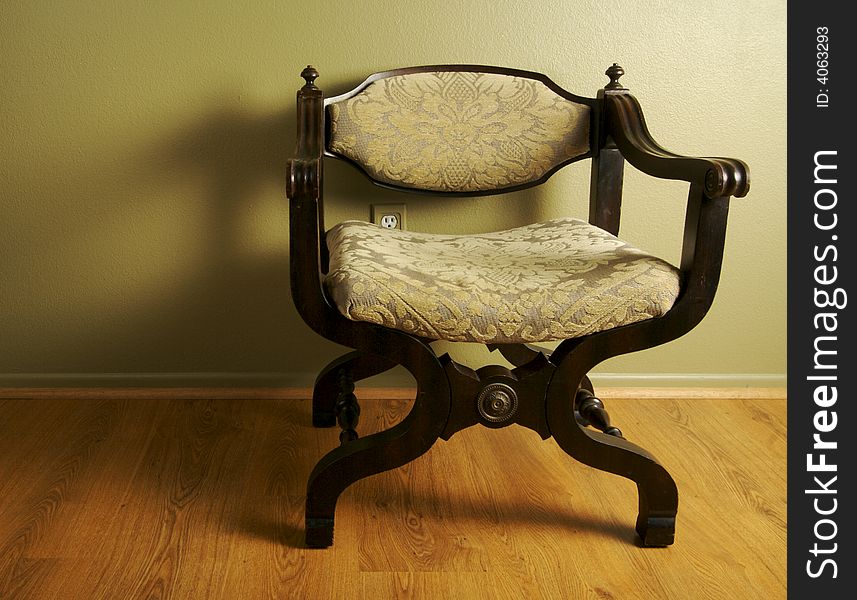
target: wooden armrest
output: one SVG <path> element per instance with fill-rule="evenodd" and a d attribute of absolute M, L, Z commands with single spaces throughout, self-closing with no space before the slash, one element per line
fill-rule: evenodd
<path fill-rule="evenodd" d="M 604 94 L 606 130 L 626 160 L 636 168 L 654 177 L 681 180 L 701 185 L 708 199 L 727 196 L 744 197 L 749 190 L 749 173 L 747 165 L 740 160 L 728 158 L 701 158 L 681 156 L 662 148 L 652 137 L 647 128 L 639 103 L 632 95 L 625 93 Z"/>
<path fill-rule="evenodd" d="M 323 92 L 314 84 L 319 75 L 318 71 L 311 66 L 307 66 L 300 75 L 305 81 L 305 85 L 297 92 L 297 141 L 295 157 L 288 162 L 286 191 L 289 198 L 312 198 L 321 201 L 323 140 Z"/>
<path fill-rule="evenodd" d="M 287 170 L 286 192 L 289 199 L 301 197 L 307 197 L 319 199 L 321 194 L 321 157 L 309 156 L 311 157 L 297 157 L 289 160 Z"/>

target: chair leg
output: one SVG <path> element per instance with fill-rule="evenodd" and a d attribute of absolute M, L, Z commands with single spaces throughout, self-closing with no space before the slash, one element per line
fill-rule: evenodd
<path fill-rule="evenodd" d="M 432 353 L 432 359 L 424 358 L 418 362 L 419 370 L 413 374 L 417 376 L 418 390 L 413 408 L 405 419 L 388 430 L 357 439 L 342 439 L 342 445 L 323 456 L 309 477 L 306 502 L 306 544 L 310 547 L 327 547 L 333 543 L 334 517 L 337 500 L 342 492 L 351 484 L 366 477 L 407 464 L 428 451 L 444 430 L 450 413 L 450 392 L 448 380 L 436 357 Z"/>
<path fill-rule="evenodd" d="M 313 407 L 312 411 L 313 427 L 330 427 L 337 423 L 336 404 L 341 395 L 345 393 L 348 385 L 388 370 L 396 366 L 393 362 L 357 351 L 352 351 L 334 360 L 322 369 L 315 382 L 313 392 Z"/>
<path fill-rule="evenodd" d="M 637 484 L 639 500 L 639 511 L 636 523 L 636 529 L 643 546 L 665 546 L 673 543 L 678 502 L 677 488 L 673 479 L 657 459 L 644 449 L 619 437 L 587 429 L 576 420 L 574 414 L 574 402 L 569 401 L 567 389 L 575 389 L 582 376 L 570 373 L 571 369 L 559 369 L 549 387 L 547 395 L 547 418 L 551 433 L 563 450 L 578 461 L 598 469 L 617 474 L 632 480 Z"/>

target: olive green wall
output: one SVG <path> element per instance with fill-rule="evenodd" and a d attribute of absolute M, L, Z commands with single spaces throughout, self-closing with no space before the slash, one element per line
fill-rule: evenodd
<path fill-rule="evenodd" d="M 615 60 L 626 69 L 623 81 L 641 100 L 652 132 L 664 146 L 682 153 L 739 157 L 752 167 L 751 195 L 733 202 L 722 283 L 713 311 L 696 331 L 665 347 L 607 362 L 599 369 L 628 384 L 640 373 L 655 373 L 662 384 L 673 374 L 707 374 L 685 383 L 783 384 L 785 375 L 786 220 L 785 215 L 785 3 L 780 1 L 480 1 L 432 2 L 411 0 L 240 2 L 220 0 L 205 2 L 3 2 L 0 15 L 0 386 L 109 381 L 119 384 L 146 382 L 304 385 L 340 349 L 314 335 L 297 316 L 288 291 L 288 214 L 283 192 L 284 164 L 294 145 L 294 95 L 302 67 L 311 62 L 322 74 L 317 84 L 331 94 L 345 91 L 371 72 L 409 65 L 454 62 L 496 64 L 544 72 L 569 91 L 591 96 L 607 81 L 602 72 Z M 409 228 L 431 231 L 486 231 L 567 214 L 586 215 L 589 162 L 568 167 L 543 187 L 507 196 L 466 201 L 407 197 Z M 628 168 L 622 237 L 674 261 L 678 258 L 686 185 L 646 179 Z M 400 195 L 372 187 L 345 164 L 327 164 L 329 221 L 367 217 L 370 201 L 399 201 Z M 403 383 L 401 374 L 374 383 Z M 478 353 L 464 351 L 465 360 L 478 361 Z"/>

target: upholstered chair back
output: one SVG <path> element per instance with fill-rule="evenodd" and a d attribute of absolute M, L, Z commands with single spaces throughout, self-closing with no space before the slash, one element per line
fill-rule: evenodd
<path fill-rule="evenodd" d="M 571 95 L 543 76 L 522 71 L 497 72 L 434 67 L 429 70 L 416 69 L 384 73 L 369 80 L 353 91 L 326 101 L 329 122 L 328 153 L 351 160 L 374 180 L 382 185 L 442 193 L 494 193 L 541 183 L 560 167 L 590 153 L 591 100 Z"/>

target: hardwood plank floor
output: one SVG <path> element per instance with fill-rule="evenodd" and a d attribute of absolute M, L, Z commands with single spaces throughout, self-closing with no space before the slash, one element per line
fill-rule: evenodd
<path fill-rule="evenodd" d="M 462 431 L 407 466 L 356 483 L 343 494 L 338 506 L 335 545 L 326 551 L 302 548 L 305 481 L 316 460 L 337 443 L 337 430 L 310 427 L 310 403 L 291 394 L 211 395 L 156 392 L 131 395 L 81 392 L 16 398 L 9 391 L 0 402 L 0 599 L 184 598 L 203 599 L 310 598 L 382 598 L 744 599 L 785 597 L 786 435 L 785 399 L 742 393 L 742 397 L 692 397 L 647 390 L 639 400 L 615 391 L 602 393 L 613 420 L 629 438 L 656 454 L 676 479 L 681 494 L 676 544 L 663 550 L 635 546 L 636 486 L 625 479 L 590 469 L 569 458 L 553 442 L 517 426 L 494 431 L 478 427 Z M 403 399 L 364 400 L 360 431 L 366 433 L 388 427 L 406 415 L 411 402 Z"/>

